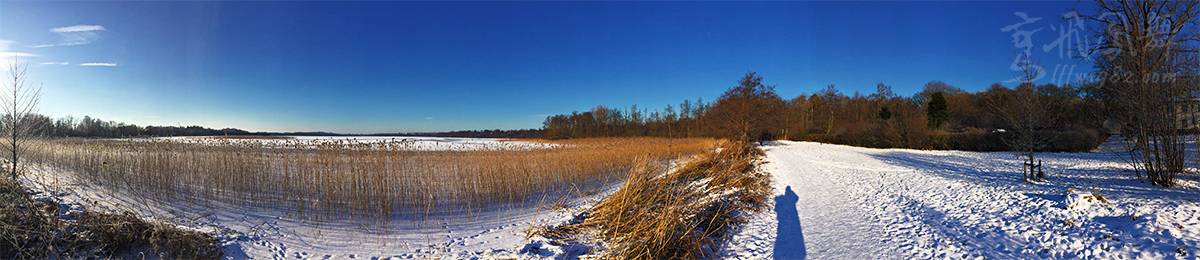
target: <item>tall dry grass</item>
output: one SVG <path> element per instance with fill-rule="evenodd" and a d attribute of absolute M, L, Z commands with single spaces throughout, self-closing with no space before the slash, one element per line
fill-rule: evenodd
<path fill-rule="evenodd" d="M 315 140 L 164 139 L 118 140 L 75 139 L 50 139 L 28 154 L 32 162 L 52 166 L 107 189 L 159 202 L 192 205 L 227 205 L 273 210 L 290 217 L 320 224 L 348 222 L 377 231 L 395 219 L 421 220 L 433 216 L 461 216 L 505 206 L 514 207 L 550 198 L 577 195 L 623 179 L 639 160 L 667 160 L 712 149 L 716 141 L 709 139 L 614 138 L 555 141 L 549 147 L 533 147 L 504 143 L 469 147 L 443 147 L 433 150 L 404 139 L 365 141 L 338 139 Z"/>
<path fill-rule="evenodd" d="M 560 241 L 573 240 L 597 240 L 605 242 L 608 248 L 601 256 L 607 259 L 702 259 L 715 257 L 720 244 L 734 227 L 748 220 L 746 213 L 760 212 L 768 207 L 767 201 L 772 192 L 770 174 L 758 167 L 761 162 L 762 150 L 742 143 L 725 142 L 720 149 L 701 154 L 673 168 L 667 168 L 650 160 L 644 161 L 631 170 L 623 186 L 609 198 L 591 208 L 584 221 L 536 231 Z"/>

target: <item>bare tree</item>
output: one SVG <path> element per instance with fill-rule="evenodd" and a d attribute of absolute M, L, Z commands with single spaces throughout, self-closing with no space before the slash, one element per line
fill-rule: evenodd
<path fill-rule="evenodd" d="M 7 157 L 10 177 L 15 181 L 20 173 L 20 159 L 29 148 L 31 139 L 34 138 L 40 127 L 34 119 L 41 96 L 41 87 L 26 86 L 27 64 L 23 64 L 14 59 L 10 61 L 9 74 L 11 80 L 0 97 L 0 112 L 4 112 L 0 119 L 0 132 L 3 136 L 0 140 L 0 145 L 3 156 Z"/>
<path fill-rule="evenodd" d="M 779 128 L 779 113 L 783 106 L 783 100 L 775 94 L 773 85 L 762 85 L 762 77 L 756 76 L 756 72 L 748 72 L 743 78 L 738 81 L 739 85 L 729 89 L 717 100 L 711 112 L 716 121 L 714 125 L 716 131 L 722 135 L 733 140 L 746 141 L 773 139 L 770 135 L 772 131 Z"/>
<path fill-rule="evenodd" d="M 814 114 L 814 116 L 827 117 L 825 120 L 825 135 L 831 135 L 835 121 L 835 110 L 841 110 L 845 102 L 843 102 L 844 95 L 839 92 L 834 84 L 830 84 L 824 89 L 816 93 L 820 98 L 823 109 L 817 112 L 822 115 L 818 115 Z"/>
<path fill-rule="evenodd" d="M 1011 91 L 999 84 L 993 85 L 988 89 L 984 102 L 989 110 L 1008 125 L 1004 142 L 1010 147 L 1016 150 L 1027 159 L 1023 168 L 1023 180 L 1038 179 L 1045 179 L 1044 173 L 1040 169 L 1040 162 L 1035 163 L 1035 151 L 1043 149 L 1054 140 L 1053 128 L 1058 124 L 1065 106 L 1055 99 L 1040 94 L 1033 81 L 1044 73 L 1039 62 L 1032 61 L 1030 52 L 1024 52 L 1018 59 L 1013 61 L 1019 64 L 1021 71 L 1013 74 L 1021 84 Z M 1039 166 L 1035 172 L 1035 165 Z"/>
<path fill-rule="evenodd" d="M 1169 186 L 1174 184 L 1176 174 L 1184 170 L 1185 142 L 1181 125 L 1176 120 L 1179 112 L 1175 104 L 1194 99 L 1195 87 L 1196 45 L 1200 40 L 1195 31 L 1199 11 L 1195 1 L 1119 1 L 1098 1 L 1097 14 L 1079 16 L 1093 23 L 1092 32 L 1098 44 L 1084 48 L 1089 57 L 1095 57 L 1095 82 L 1091 82 L 1095 96 L 1104 102 L 1105 112 L 1123 123 L 1122 135 L 1134 139 L 1127 155 L 1137 174 L 1145 173 L 1151 184 Z"/>

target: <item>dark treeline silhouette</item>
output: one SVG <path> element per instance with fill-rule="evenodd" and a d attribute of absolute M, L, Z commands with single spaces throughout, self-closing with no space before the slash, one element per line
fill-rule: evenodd
<path fill-rule="evenodd" d="M 539 138 L 543 135 L 541 129 L 499 130 L 471 130 L 444 132 L 403 133 L 357 134 L 345 134 L 319 131 L 313 132 L 253 132 L 235 128 L 213 129 L 200 126 L 141 126 L 112 121 L 107 121 L 87 116 L 80 118 L 69 116 L 55 119 L 39 114 L 31 114 L 32 120 L 37 127 L 35 134 L 40 136 L 57 137 L 90 137 L 109 138 L 142 137 L 193 136 L 253 135 L 262 136 L 415 136 L 448 137 L 499 138 Z"/>
<path fill-rule="evenodd" d="M 60 137 L 93 137 L 110 138 L 133 137 L 160 136 L 204 136 L 227 135 L 277 135 L 282 133 L 252 132 L 235 128 L 213 129 L 200 126 L 139 126 L 135 124 L 128 124 L 123 122 L 107 121 L 87 116 L 80 118 L 69 116 L 53 119 L 43 115 L 35 115 L 43 129 L 38 133 L 43 136 Z"/>
<path fill-rule="evenodd" d="M 996 151 L 1013 149 L 1005 141 L 1012 133 L 1003 129 L 1013 128 L 988 107 L 989 102 L 1004 102 L 1014 90 L 997 83 L 984 91 L 968 92 L 941 81 L 931 81 L 919 92 L 907 98 L 894 93 L 891 86 L 881 83 L 876 86 L 877 92 L 865 95 L 857 92 L 846 96 L 832 84 L 812 94 L 803 94 L 790 99 L 782 99 L 774 91 L 775 86 L 762 84 L 762 78 L 750 71 L 717 100 L 709 103 L 686 100 L 677 106 L 672 104 L 661 110 L 639 109 L 636 105 L 621 110 L 598 105 L 589 111 L 549 116 L 543 123 L 543 138 L 552 139 L 633 136 L 684 137 L 713 137 L 751 141 L 780 139 L 813 141 L 879 148 L 946 149 L 980 151 Z M 1051 125 L 1038 125 L 1038 130 L 1057 137 L 1041 151 L 1084 151 L 1092 149 L 1107 137 L 1100 129 L 1102 121 L 1096 117 L 1096 102 L 1087 97 L 1082 89 L 1069 85 L 1060 86 L 1048 84 L 1030 86 L 1039 99 L 1060 104 L 1062 118 Z"/>

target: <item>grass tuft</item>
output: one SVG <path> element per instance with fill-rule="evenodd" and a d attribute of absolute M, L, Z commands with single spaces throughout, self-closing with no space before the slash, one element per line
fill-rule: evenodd
<path fill-rule="evenodd" d="M 1109 203 L 1109 200 L 1108 200 L 1104 197 L 1102 193 L 1101 193 L 1097 190 L 1092 190 L 1091 193 L 1092 197 L 1096 198 L 1099 202 L 1105 203 Z"/>

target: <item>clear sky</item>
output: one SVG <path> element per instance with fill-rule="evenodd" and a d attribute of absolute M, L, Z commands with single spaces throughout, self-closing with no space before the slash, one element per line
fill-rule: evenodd
<path fill-rule="evenodd" d="M 1032 30 L 1032 52 L 1048 70 L 1039 83 L 1064 82 L 1054 70 L 1075 65 L 1074 73 L 1086 72 L 1091 66 L 1071 59 L 1050 43 L 1081 29 L 1060 18 L 1075 2 L 400 2 L 204 2 L 40 2 L 0 1 L 0 55 L 29 63 L 29 81 L 43 86 L 43 114 L 87 116 L 142 125 L 200 125 L 213 128 L 234 127 L 254 131 L 326 131 L 358 133 L 538 128 L 547 115 L 584 111 L 597 105 L 659 109 L 686 99 L 712 101 L 748 71 L 755 71 L 783 97 L 790 98 L 835 84 L 841 92 L 870 94 L 881 81 L 902 95 L 912 95 L 933 79 L 970 91 L 981 91 L 993 83 L 1012 79 L 1010 61 L 1018 50 L 1013 33 Z M 1015 12 L 1039 19 L 1004 32 L 1004 27 L 1027 21 Z"/>

